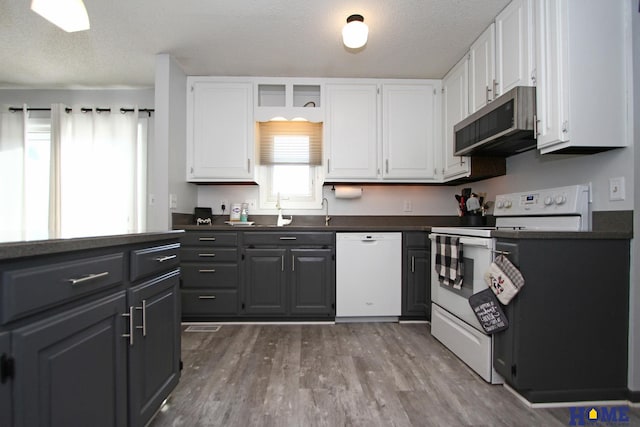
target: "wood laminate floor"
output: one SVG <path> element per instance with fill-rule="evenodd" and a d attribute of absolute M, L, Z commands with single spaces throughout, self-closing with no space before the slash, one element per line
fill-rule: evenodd
<path fill-rule="evenodd" d="M 150 427 L 179 426 L 507 426 L 568 426 L 570 419 L 569 408 L 541 409 L 528 408 L 503 386 L 487 384 L 431 336 L 427 324 L 360 323 L 329 325 L 223 325 L 217 333 L 182 332 L 182 359 L 184 363 L 181 380 L 168 402 L 151 423 Z M 628 426 L 640 426 L 640 409 L 630 409 L 631 420 Z"/>

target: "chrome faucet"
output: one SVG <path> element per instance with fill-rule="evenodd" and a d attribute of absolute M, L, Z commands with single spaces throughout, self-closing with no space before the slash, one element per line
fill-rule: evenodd
<path fill-rule="evenodd" d="M 327 198 L 323 198 L 322 200 L 322 204 L 325 204 L 325 226 L 328 226 L 331 218 L 330 218 L 328 213 L 329 207 L 329 203 Z M 325 203 L 326 201 L 326 205 Z"/>

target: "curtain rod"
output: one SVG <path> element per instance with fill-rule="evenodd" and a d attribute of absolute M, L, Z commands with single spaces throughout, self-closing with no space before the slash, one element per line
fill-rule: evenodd
<path fill-rule="evenodd" d="M 138 113 L 147 113 L 149 117 L 156 110 L 152 109 L 143 108 L 145 109 L 138 109 Z M 27 108 L 26 111 L 51 111 L 51 108 Z M 103 112 L 111 112 L 111 108 L 95 108 L 96 112 L 100 113 Z M 23 111 L 23 108 L 19 107 L 9 107 L 9 112 L 14 112 Z M 133 112 L 135 110 L 132 108 L 120 108 L 121 113 Z M 84 107 L 79 109 L 84 113 L 89 112 L 94 110 L 93 108 Z M 72 110 L 72 108 L 65 108 L 65 110 L 69 114 Z"/>

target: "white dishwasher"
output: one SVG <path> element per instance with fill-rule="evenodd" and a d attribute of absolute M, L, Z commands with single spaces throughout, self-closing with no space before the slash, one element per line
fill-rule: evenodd
<path fill-rule="evenodd" d="M 380 233 L 336 233 L 336 321 L 360 321 L 364 320 L 379 321 L 396 321 L 401 314 L 402 236 L 401 232 L 384 232 Z"/>

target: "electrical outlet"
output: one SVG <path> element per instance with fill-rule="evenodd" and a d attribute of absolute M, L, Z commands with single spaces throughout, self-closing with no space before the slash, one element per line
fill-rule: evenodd
<path fill-rule="evenodd" d="M 609 197 L 610 201 L 620 201 L 625 200 L 626 195 L 625 194 L 625 179 L 626 178 L 622 177 L 609 178 Z"/>
<path fill-rule="evenodd" d="M 177 195 L 175 194 L 170 194 L 169 197 L 169 207 L 170 209 L 174 209 L 177 208 Z"/>
<path fill-rule="evenodd" d="M 257 205 L 257 203 L 255 199 L 250 199 L 245 201 L 245 203 L 247 203 L 250 211 L 254 211 L 256 209 Z"/>
<path fill-rule="evenodd" d="M 404 200 L 403 207 L 403 211 L 406 212 L 412 212 L 412 201 L 410 200 Z"/>
<path fill-rule="evenodd" d="M 220 206 L 219 206 L 222 213 L 223 213 L 227 212 L 230 208 L 228 200 L 221 200 L 220 202 Z"/>
<path fill-rule="evenodd" d="M 155 195 L 150 193 L 148 196 L 148 205 L 150 206 L 154 206 L 156 202 Z"/>

